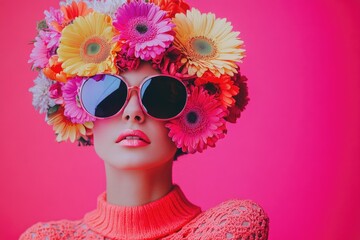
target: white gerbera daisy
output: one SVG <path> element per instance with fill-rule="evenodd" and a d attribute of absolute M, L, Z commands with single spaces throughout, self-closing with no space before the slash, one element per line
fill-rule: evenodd
<path fill-rule="evenodd" d="M 49 97 L 49 89 L 53 82 L 47 78 L 46 78 L 42 72 L 38 75 L 38 76 L 34 81 L 35 85 L 28 90 L 33 94 L 33 98 L 32 103 L 35 109 L 39 111 L 42 115 L 42 113 L 46 113 L 49 107 L 53 107 L 55 105 L 55 101 Z"/>
<path fill-rule="evenodd" d="M 87 3 L 85 4 L 89 7 L 91 7 L 92 1 L 90 0 L 63 0 L 60 2 L 60 6 L 68 5 L 72 4 L 73 1 L 78 2 L 83 1 L 81 2 Z"/>
<path fill-rule="evenodd" d="M 97 12 L 105 14 L 111 16 L 112 18 L 116 17 L 114 15 L 117 9 L 127 2 L 127 0 L 62 0 L 60 3 L 61 6 L 66 5 L 70 5 L 73 1 L 78 2 L 82 1 L 86 3 L 87 7 L 92 9 Z"/>
<path fill-rule="evenodd" d="M 89 5 L 89 7 L 93 8 L 93 10 L 110 16 L 113 18 L 115 17 L 114 15 L 117 9 L 127 2 L 126 0 L 93 0 Z"/>

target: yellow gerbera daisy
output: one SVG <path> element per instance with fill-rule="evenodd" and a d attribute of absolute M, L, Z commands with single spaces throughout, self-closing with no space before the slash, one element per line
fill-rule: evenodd
<path fill-rule="evenodd" d="M 92 12 L 85 16 L 81 16 L 76 18 L 73 23 L 67 26 L 63 29 L 58 50 L 59 61 L 62 62 L 62 67 L 65 73 L 70 75 L 89 76 L 105 72 L 116 73 L 116 68 L 114 63 L 115 53 L 118 44 L 113 39 L 116 33 L 116 31 L 112 24 L 111 17 L 106 15 L 95 12 Z"/>
<path fill-rule="evenodd" d="M 216 19 L 214 14 L 210 13 L 206 14 L 201 14 L 198 9 L 193 8 L 185 14 L 177 14 L 173 20 L 176 26 L 174 29 L 176 33 L 174 43 L 186 56 L 186 58 L 182 59 L 182 63 L 186 63 L 190 75 L 195 75 L 196 73 L 199 78 L 208 70 L 212 72 L 215 76 L 220 77 L 220 75 L 227 74 L 232 76 L 236 73 L 238 67 L 236 63 L 241 61 L 244 55 L 244 50 L 242 47 L 243 41 L 238 38 L 239 32 L 233 32 L 232 29 L 231 23 L 226 21 L 226 19 Z"/>
<path fill-rule="evenodd" d="M 56 135 L 56 140 L 59 142 L 69 140 L 73 143 L 74 142 L 82 137 L 87 138 L 86 135 L 87 136 L 91 135 L 93 126 L 93 122 L 86 122 L 82 124 L 78 123 L 74 123 L 72 122 L 64 116 L 64 108 L 58 105 L 59 109 L 58 108 L 57 111 L 48 115 L 47 122 L 50 125 L 52 125 Z"/>

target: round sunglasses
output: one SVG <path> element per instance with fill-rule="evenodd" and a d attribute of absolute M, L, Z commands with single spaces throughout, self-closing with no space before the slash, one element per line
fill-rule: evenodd
<path fill-rule="evenodd" d="M 83 108 L 87 113 L 96 118 L 106 118 L 114 116 L 120 112 L 130 99 L 131 93 L 133 91 L 137 91 L 140 104 L 143 112 L 149 116 L 159 120 L 169 120 L 175 118 L 181 114 L 185 107 L 187 101 L 188 95 L 186 87 L 182 81 L 172 76 L 164 75 L 155 75 L 146 77 L 139 86 L 133 86 L 129 87 L 125 80 L 121 76 L 117 76 L 108 74 L 100 74 L 88 78 L 83 83 L 80 89 L 80 102 Z"/>

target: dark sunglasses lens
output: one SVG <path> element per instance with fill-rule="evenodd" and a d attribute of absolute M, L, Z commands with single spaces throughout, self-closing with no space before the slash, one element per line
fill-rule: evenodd
<path fill-rule="evenodd" d="M 123 106 L 126 100 L 127 94 L 127 87 L 125 83 L 120 79 L 114 76 L 110 75 L 97 75 L 86 80 L 82 87 L 81 94 L 81 101 L 83 106 L 90 114 L 94 116 L 103 118 L 112 116 L 119 112 Z"/>
<path fill-rule="evenodd" d="M 156 118 L 163 119 L 169 119 L 174 117 L 178 115 L 184 108 L 186 103 L 187 95 L 186 87 L 178 80 L 171 77 L 165 76 L 156 76 L 147 80 L 143 85 L 141 89 L 141 95 L 142 103 L 148 114 Z"/>

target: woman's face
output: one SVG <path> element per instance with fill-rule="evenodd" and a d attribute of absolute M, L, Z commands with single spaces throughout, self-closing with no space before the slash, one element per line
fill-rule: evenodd
<path fill-rule="evenodd" d="M 168 130 L 165 126 L 166 121 L 160 121 L 147 116 L 142 110 L 139 100 L 138 95 L 136 91 L 132 91 L 128 102 L 120 113 L 113 117 L 105 119 L 97 119 L 94 123 L 94 144 L 96 153 L 107 163 L 117 168 L 126 169 L 146 168 L 159 165 L 173 159 L 176 149 L 175 145 L 168 136 Z M 143 80 L 148 76 L 158 74 L 148 63 L 142 63 L 138 69 L 120 74 L 125 79 L 129 86 L 139 86 Z"/>

